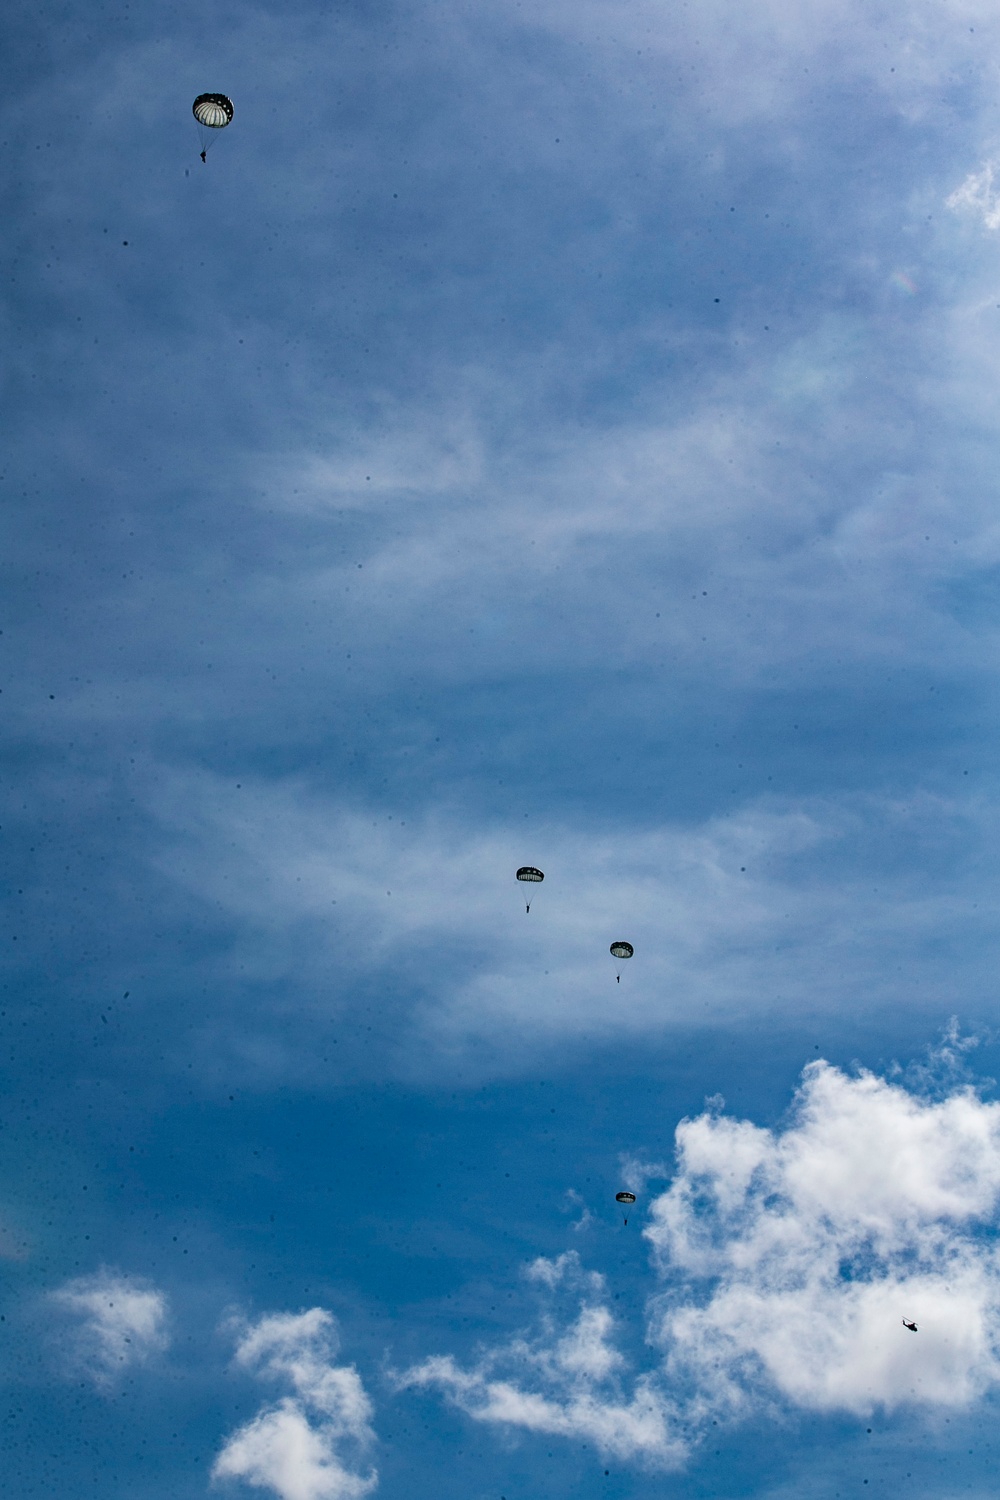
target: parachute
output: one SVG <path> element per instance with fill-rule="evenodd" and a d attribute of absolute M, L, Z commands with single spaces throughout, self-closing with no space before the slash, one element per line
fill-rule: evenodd
<path fill-rule="evenodd" d="M 231 123 L 234 113 L 232 102 L 223 94 L 201 94 L 195 100 L 191 110 L 200 125 L 214 129 L 223 129 Z"/>
<path fill-rule="evenodd" d="M 621 940 L 617 940 L 610 945 L 609 951 L 616 960 L 623 961 L 631 958 L 634 954 L 634 949 L 632 944 L 627 941 Z M 616 975 L 617 982 L 620 982 L 620 966 Z"/>
<path fill-rule="evenodd" d="M 206 158 L 206 153 L 214 138 L 216 132 L 225 128 L 232 122 L 234 111 L 233 103 L 226 95 L 215 93 L 206 93 L 198 96 L 193 102 L 192 111 L 197 124 L 202 149 L 201 154 L 203 162 Z"/>
<path fill-rule="evenodd" d="M 621 1191 L 616 1194 L 616 1202 L 629 1208 L 636 1202 L 636 1195 L 628 1191 Z M 624 1224 L 627 1225 L 627 1214 L 624 1218 Z"/>
<path fill-rule="evenodd" d="M 519 867 L 516 873 L 516 878 L 519 882 L 530 883 L 541 883 L 544 879 L 544 873 L 538 868 L 529 866 Z M 530 912 L 530 900 L 526 906 L 526 912 Z"/>

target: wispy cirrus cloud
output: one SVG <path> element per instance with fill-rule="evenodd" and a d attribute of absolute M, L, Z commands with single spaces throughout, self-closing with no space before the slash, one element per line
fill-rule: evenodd
<path fill-rule="evenodd" d="M 260 1378 L 290 1385 L 293 1393 L 264 1408 L 227 1439 L 212 1468 L 213 1480 L 240 1480 L 256 1488 L 268 1489 L 283 1500 L 359 1500 L 377 1487 L 377 1471 L 360 1474 L 352 1464 L 374 1441 L 371 1403 L 355 1367 L 334 1364 L 338 1346 L 336 1320 L 318 1306 L 302 1313 L 268 1315 L 252 1324 L 240 1324 L 235 1366 Z"/>
<path fill-rule="evenodd" d="M 963 961 L 961 933 L 979 932 L 978 887 L 989 849 L 971 871 L 955 868 L 952 851 L 964 840 L 980 843 L 993 816 L 976 801 L 962 805 L 927 795 L 907 801 L 869 798 L 763 799 L 703 821 L 593 831 L 553 822 L 532 835 L 530 854 L 547 872 L 527 920 L 512 875 L 524 856 L 524 835 L 512 827 L 474 827 L 458 816 L 399 819 L 313 795 L 299 783 L 226 785 L 217 777 L 197 776 L 167 782 L 159 863 L 178 890 L 232 916 L 240 936 L 226 962 L 271 979 L 295 972 L 305 1016 L 339 1016 L 347 980 L 379 966 L 402 997 L 381 1062 L 392 1067 L 436 1066 L 438 1057 L 484 1040 L 505 1045 L 508 1067 L 520 1066 L 520 1043 L 577 1034 L 649 1035 L 684 1024 L 722 1021 L 754 1007 L 767 1014 L 791 1005 L 797 1016 L 870 1009 L 874 997 L 921 994 L 925 1006 L 951 1002 L 957 961 L 976 964 L 983 948 L 972 942 Z M 633 941 L 637 954 L 616 988 L 606 945 L 617 935 Z M 942 874 L 934 891 L 913 873 L 923 859 L 938 861 Z M 241 1000 L 236 1050 L 246 1041 L 247 1003 Z M 363 949 L 344 944 L 344 933 L 365 932 Z M 422 1045 L 399 1050 L 400 1026 Z M 421 976 L 433 956 L 433 993 Z M 608 982 L 615 991 L 613 1012 L 607 1008 Z"/>

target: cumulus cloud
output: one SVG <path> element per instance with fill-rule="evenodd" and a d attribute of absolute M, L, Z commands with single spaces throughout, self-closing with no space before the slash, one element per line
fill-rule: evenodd
<path fill-rule="evenodd" d="M 653 1203 L 648 1233 L 661 1274 L 673 1283 L 652 1319 L 672 1381 L 687 1382 L 701 1402 L 740 1410 L 763 1388 L 810 1410 L 859 1412 L 911 1403 L 962 1406 L 1000 1378 L 1000 1264 L 991 1233 L 1000 1203 L 1000 1105 L 985 1103 L 969 1088 L 930 1102 L 867 1072 L 854 1077 L 818 1061 L 806 1070 L 792 1120 L 784 1130 L 773 1131 L 712 1114 L 677 1127 L 678 1173 L 670 1188 Z M 919 1344 L 900 1327 L 904 1314 L 919 1324 Z"/>
<path fill-rule="evenodd" d="M 658 1466 L 674 1466 L 684 1458 L 687 1445 L 676 1431 L 671 1402 L 649 1377 L 627 1380 L 626 1360 L 613 1344 L 614 1320 L 604 1300 L 604 1281 L 597 1273 L 583 1271 L 575 1251 L 551 1260 L 539 1258 L 527 1268 L 529 1278 L 551 1291 L 563 1286 L 580 1295 L 575 1317 L 561 1328 L 550 1315 L 544 1316 L 540 1332 L 532 1339 L 520 1338 L 494 1351 L 484 1352 L 472 1370 L 462 1368 L 451 1356 L 434 1356 L 399 1376 L 399 1386 L 437 1389 L 473 1420 L 588 1441 L 605 1454 L 640 1459 Z"/>
<path fill-rule="evenodd" d="M 128 1366 L 142 1363 L 168 1346 L 167 1321 L 167 1300 L 165 1294 L 141 1281 L 107 1269 L 102 1269 L 93 1275 L 74 1279 L 50 1294 L 50 1302 L 75 1320 L 75 1327 L 65 1348 L 72 1369 L 84 1371 L 98 1386 L 107 1386 Z"/>
<path fill-rule="evenodd" d="M 579 1299 L 574 1317 L 560 1320 L 546 1313 L 539 1333 L 482 1353 L 470 1369 L 445 1354 L 428 1359 L 402 1376 L 402 1384 L 437 1389 L 474 1420 L 588 1440 L 605 1452 L 667 1467 L 679 1465 L 707 1424 L 780 1409 L 857 1415 L 906 1407 L 949 1409 L 969 1405 L 1000 1380 L 1000 1259 L 994 1239 L 1000 1213 L 1000 1104 L 986 1103 L 968 1086 L 934 1098 L 865 1072 L 852 1076 L 820 1060 L 806 1068 L 789 1121 L 774 1131 L 724 1116 L 717 1106 L 677 1126 L 675 1179 L 652 1203 L 646 1231 L 659 1286 L 647 1303 L 646 1340 L 662 1355 L 658 1366 L 629 1379 L 599 1274 L 584 1271 L 575 1252 L 533 1262 L 526 1274 L 548 1292 L 569 1288 Z M 916 1336 L 902 1327 L 904 1316 L 918 1324 Z"/>
<path fill-rule="evenodd" d="M 235 1366 L 265 1379 L 286 1382 L 294 1392 L 263 1408 L 227 1440 L 212 1469 L 214 1480 L 238 1479 L 255 1488 L 269 1489 L 283 1500 L 356 1500 L 374 1490 L 378 1478 L 374 1468 L 362 1476 L 351 1463 L 373 1442 L 371 1403 L 355 1367 L 334 1365 L 338 1344 L 335 1318 L 322 1308 L 312 1308 L 302 1313 L 272 1315 L 240 1327 Z"/>

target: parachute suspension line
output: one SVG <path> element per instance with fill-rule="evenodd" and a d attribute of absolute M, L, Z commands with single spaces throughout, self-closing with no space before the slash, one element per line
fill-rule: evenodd
<path fill-rule="evenodd" d="M 633 945 L 627 941 L 623 940 L 617 940 L 610 945 L 610 954 L 618 961 L 623 961 L 631 958 L 634 953 Z M 616 982 L 620 984 L 621 971 L 619 967 L 616 973 Z"/>
<path fill-rule="evenodd" d="M 216 132 L 208 129 L 199 122 L 196 125 L 199 147 L 199 154 L 203 162 L 207 162 L 207 153 L 211 148 L 216 138 Z"/>
<path fill-rule="evenodd" d="M 544 873 L 536 867 L 525 866 L 519 868 L 516 872 L 516 878 L 518 882 L 530 884 L 536 884 L 541 883 L 544 879 Z M 530 899 L 526 904 L 526 914 L 530 913 Z"/>
<path fill-rule="evenodd" d="M 207 153 L 216 138 L 219 131 L 225 129 L 233 120 L 234 110 L 231 100 L 225 94 L 201 94 L 193 101 L 192 112 L 195 119 L 201 148 L 199 153 L 203 163 L 207 163 Z"/>
<path fill-rule="evenodd" d="M 627 1210 L 635 1203 L 636 1199 L 635 1194 L 628 1191 L 623 1191 L 616 1194 L 616 1202 L 623 1207 L 626 1211 L 623 1216 L 624 1225 L 627 1226 L 628 1221 Z"/>

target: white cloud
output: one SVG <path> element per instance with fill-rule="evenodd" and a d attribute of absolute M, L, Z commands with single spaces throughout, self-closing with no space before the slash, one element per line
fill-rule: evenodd
<path fill-rule="evenodd" d="M 316 795 L 297 781 L 276 785 L 245 778 L 239 790 L 217 777 L 164 777 L 156 796 L 168 839 L 160 865 L 204 907 L 233 914 L 238 935 L 225 960 L 235 972 L 252 969 L 264 986 L 294 973 L 301 1021 L 338 1012 L 352 981 L 379 971 L 408 997 L 386 1028 L 385 1045 L 362 1064 L 407 1072 L 451 1067 L 484 1040 L 503 1054 L 491 1066 L 537 1066 L 537 1046 L 567 1035 L 655 1035 L 668 1029 L 794 1006 L 796 1014 L 844 1013 L 907 996 L 937 1013 L 951 1003 L 965 963 L 971 991 L 993 955 L 977 940 L 980 870 L 969 860 L 967 874 L 947 869 L 950 844 L 962 838 L 988 856 L 996 814 L 972 800 L 962 806 L 936 797 L 761 800 L 700 823 L 602 829 L 558 824 L 535 826 L 529 843 L 517 829 L 476 826 L 457 816 L 392 817 Z M 273 1046 L 247 1057 L 255 1038 L 242 1006 L 227 1045 L 251 1067 L 308 1067 L 312 1050 L 293 1058 L 287 1011 Z M 512 873 L 528 857 L 547 871 L 527 919 Z M 607 944 L 620 934 L 635 943 L 636 955 L 616 986 Z M 926 859 L 942 859 L 948 874 L 927 888 Z M 216 1031 L 209 1051 L 216 1064 L 228 1040 Z M 364 944 L 344 940 L 363 930 Z"/>
<path fill-rule="evenodd" d="M 1000 1105 L 984 1103 L 969 1089 L 931 1103 L 866 1072 L 855 1078 L 819 1061 L 807 1068 L 792 1120 L 784 1130 L 772 1131 L 710 1114 L 677 1127 L 678 1176 L 652 1206 L 648 1234 L 662 1274 L 671 1284 L 652 1321 L 671 1381 L 689 1386 L 698 1402 L 741 1409 L 763 1390 L 811 1410 L 860 1412 L 909 1404 L 967 1404 L 1000 1377 L 1000 1261 L 985 1227 L 995 1225 L 1000 1197 Z M 901 1327 L 904 1315 L 920 1325 L 916 1338 Z"/>
<path fill-rule="evenodd" d="M 234 1360 L 238 1367 L 261 1377 L 288 1382 L 294 1393 L 265 1408 L 227 1440 L 212 1469 L 214 1480 L 239 1479 L 256 1488 L 270 1489 L 283 1500 L 357 1500 L 377 1487 L 377 1471 L 360 1474 L 351 1464 L 373 1441 L 371 1402 L 354 1367 L 334 1365 L 338 1345 L 335 1319 L 325 1309 L 313 1308 L 302 1313 L 270 1315 L 242 1328 Z"/>
<path fill-rule="evenodd" d="M 672 1170 L 662 1162 L 651 1162 L 640 1156 L 630 1153 L 625 1153 L 619 1157 L 621 1185 L 639 1195 L 643 1195 L 648 1181 L 652 1178 L 663 1179 L 670 1177 Z M 714 1100 L 705 1103 L 714 1105 Z"/>
<path fill-rule="evenodd" d="M 648 1376 L 626 1382 L 626 1361 L 613 1344 L 614 1320 L 607 1306 L 598 1299 L 605 1290 L 602 1277 L 583 1271 L 575 1251 L 551 1261 L 539 1257 L 527 1270 L 528 1277 L 551 1291 L 562 1285 L 583 1292 L 576 1316 L 566 1327 L 560 1329 L 551 1317 L 545 1317 L 540 1335 L 532 1340 L 518 1339 L 498 1350 L 486 1352 L 472 1370 L 465 1370 L 450 1356 L 434 1356 L 397 1377 L 399 1386 L 438 1389 L 473 1420 L 588 1441 L 603 1453 L 668 1467 L 681 1463 L 688 1447 L 676 1429 L 671 1402 Z"/>
<path fill-rule="evenodd" d="M 215 1479 L 238 1479 L 255 1488 L 270 1489 L 284 1500 L 346 1500 L 369 1493 L 375 1486 L 375 1476 L 362 1477 L 345 1468 L 338 1457 L 329 1433 L 322 1424 L 313 1424 L 297 1401 L 285 1398 L 273 1406 L 266 1408 L 230 1438 L 212 1468 Z"/>
<path fill-rule="evenodd" d="M 581 1194 L 572 1188 L 567 1188 L 564 1194 L 564 1201 L 567 1211 L 571 1212 L 579 1210 L 579 1217 L 573 1221 L 570 1227 L 575 1232 L 583 1231 L 593 1222 L 594 1217 Z"/>
<path fill-rule="evenodd" d="M 549 1293 L 568 1288 L 580 1301 L 572 1319 L 544 1316 L 540 1333 L 482 1353 L 470 1369 L 440 1354 L 407 1371 L 400 1384 L 437 1389 L 474 1420 L 587 1440 L 608 1454 L 667 1467 L 679 1465 L 709 1423 L 780 1409 L 860 1415 L 908 1406 L 946 1410 L 969 1405 L 1000 1380 L 1000 1261 L 994 1239 L 1000 1213 L 1000 1104 L 985 1103 L 968 1087 L 934 1100 L 864 1072 L 855 1077 L 819 1061 L 807 1067 L 790 1121 L 776 1131 L 724 1117 L 715 1109 L 677 1127 L 677 1171 L 671 1186 L 652 1202 L 647 1230 L 660 1287 L 647 1304 L 646 1341 L 662 1353 L 659 1366 L 626 1380 L 627 1363 L 613 1341 L 615 1328 L 600 1276 L 584 1271 L 575 1252 L 531 1264 L 526 1274 Z M 955 1059 L 955 1036 L 945 1042 L 944 1072 Z M 916 1335 L 903 1327 L 903 1318 L 917 1321 Z"/>
<path fill-rule="evenodd" d="M 892 660 L 903 645 L 910 654 L 968 653 L 968 643 L 938 606 L 932 590 L 1000 556 L 995 517 L 967 463 L 927 447 L 917 432 L 908 443 L 888 443 L 872 387 L 885 379 L 879 353 L 855 319 L 829 314 L 770 349 L 754 334 L 728 370 L 710 377 L 679 414 L 673 392 L 663 391 L 661 409 L 593 433 L 552 429 L 542 448 L 519 459 L 490 447 L 486 416 L 420 413 L 427 433 L 440 429 L 438 465 L 421 463 L 413 492 L 398 483 L 391 500 L 400 524 L 358 559 L 321 557 L 282 579 L 261 575 L 257 605 L 278 630 L 291 617 L 311 631 L 347 598 L 365 629 L 356 636 L 353 671 L 387 672 L 386 649 L 415 632 L 432 652 L 429 677 L 453 684 L 519 664 L 528 648 L 538 668 L 680 663 L 742 686 L 771 671 L 854 655 L 864 660 Z M 936 309 L 926 310 L 920 339 L 939 350 L 933 370 L 922 370 L 921 395 L 946 433 L 956 395 L 949 366 L 961 359 L 962 329 Z M 374 459 L 345 455 L 337 468 L 308 454 L 287 482 L 295 502 L 341 509 L 360 469 L 376 467 Z M 450 471 L 456 422 L 466 432 L 460 447 L 476 452 L 476 471 L 462 487 Z M 606 568 L 611 545 L 619 560 L 613 578 Z M 862 478 L 847 486 L 840 478 L 848 466 Z M 483 532 L 480 506 L 489 506 L 491 527 Z M 405 456 L 409 440 L 405 427 L 396 441 Z M 490 411 L 505 398 L 490 390 Z M 462 504 L 471 488 L 479 504 Z"/>
<path fill-rule="evenodd" d="M 987 161 L 980 171 L 969 174 L 961 185 L 946 199 L 946 205 L 955 211 L 968 210 L 979 216 L 987 229 L 994 230 L 1000 228 L 1000 193 L 995 185 L 995 164 Z"/>
<path fill-rule="evenodd" d="M 526 1266 L 524 1273 L 527 1279 L 554 1291 L 557 1287 L 568 1282 L 581 1287 L 594 1296 L 600 1296 L 604 1290 L 604 1278 L 598 1272 L 584 1272 L 577 1252 L 569 1251 L 555 1258 L 540 1256 Z"/>
<path fill-rule="evenodd" d="M 67 1347 L 70 1366 L 75 1370 L 84 1370 L 97 1385 L 106 1386 L 128 1366 L 141 1363 L 168 1346 L 166 1295 L 142 1282 L 105 1268 L 93 1275 L 75 1279 L 50 1294 L 50 1301 L 76 1319 L 76 1327 Z"/>

